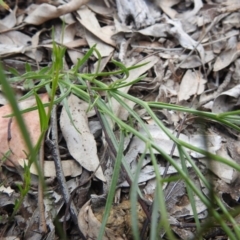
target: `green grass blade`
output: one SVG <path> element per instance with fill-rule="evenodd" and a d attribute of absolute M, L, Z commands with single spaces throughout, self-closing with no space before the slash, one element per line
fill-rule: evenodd
<path fill-rule="evenodd" d="M 111 184 L 107 199 L 101 226 L 98 237 L 97 239 L 100 240 L 103 238 L 105 229 L 112 205 L 115 193 L 117 183 L 119 174 L 121 167 L 121 163 L 123 158 L 124 144 L 124 134 L 121 130 L 120 137 L 119 146 L 117 150 L 117 155 L 114 167 L 114 169 Z"/>
<path fill-rule="evenodd" d="M 138 207 L 136 203 L 138 202 L 138 190 L 137 192 L 138 186 L 138 180 L 139 176 L 142 166 L 143 161 L 146 155 L 146 152 L 148 148 L 148 146 L 146 146 L 146 147 L 143 154 L 141 156 L 138 161 L 137 169 L 136 169 L 134 178 L 130 191 L 130 195 L 131 213 L 131 218 L 132 230 L 134 238 L 134 240 L 139 240 L 140 238 L 138 224 L 138 218 L 137 207 Z"/>
<path fill-rule="evenodd" d="M 39 115 L 40 122 L 41 132 L 43 132 L 47 130 L 48 128 L 48 123 L 49 119 L 47 118 L 47 114 L 46 114 L 44 106 L 39 96 L 35 93 L 35 95 L 37 106 L 38 111 Z"/>

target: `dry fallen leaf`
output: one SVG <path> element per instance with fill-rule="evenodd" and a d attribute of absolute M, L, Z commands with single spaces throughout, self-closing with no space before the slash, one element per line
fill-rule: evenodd
<path fill-rule="evenodd" d="M 78 161 L 81 165 L 83 167 L 89 171 L 93 171 L 93 172 L 97 169 L 96 173 L 96 177 L 105 182 L 105 178 L 102 171 L 101 166 L 99 168 L 99 160 L 97 155 L 97 151 L 96 142 L 92 134 L 90 133 L 86 111 L 89 105 L 85 102 L 78 98 L 74 95 L 69 95 L 68 102 L 69 112 L 72 119 L 72 123 L 65 108 L 63 108 L 60 119 L 60 125 L 63 135 L 65 139 L 70 153 L 76 161 Z"/>
<path fill-rule="evenodd" d="M 15 7 L 14 10 L 9 13 L 9 15 L 8 15 L 3 19 L 0 21 L 1 25 L 2 23 L 6 28 L 10 29 L 15 26 L 16 22 L 16 15 L 17 7 Z"/>
<path fill-rule="evenodd" d="M 209 159 L 203 158 L 205 159 L 198 159 L 202 162 L 208 167 L 209 167 L 212 172 L 216 174 L 216 176 L 217 176 L 226 183 L 232 184 L 237 178 L 239 174 L 234 168 L 221 162 L 213 161 L 212 160 L 210 165 L 209 163 Z M 234 163 L 236 161 L 232 159 L 227 152 L 227 150 L 222 147 L 220 149 L 216 151 L 216 154 L 228 160 L 229 161 Z"/>
<path fill-rule="evenodd" d="M 197 94 L 197 95 L 201 94 L 204 90 L 204 86 L 207 81 L 205 80 L 200 72 L 194 72 L 191 70 L 187 70 L 187 71 L 183 77 L 182 81 L 181 82 L 179 91 L 178 96 L 179 101 L 186 100 L 188 100 L 192 95 Z"/>
<path fill-rule="evenodd" d="M 117 205 L 112 207 L 105 230 L 105 233 L 103 239 L 106 240 L 113 240 L 111 239 L 123 240 L 132 239 L 131 226 L 131 220 L 130 211 L 131 207 L 130 205 L 130 201 L 126 200 Z M 84 235 L 90 237 L 88 238 L 96 239 L 98 235 L 101 226 L 101 222 L 103 217 L 104 211 L 104 206 L 95 208 L 92 206 L 91 201 L 88 201 L 81 209 L 78 216 L 78 224 Z M 137 207 L 138 219 L 138 224 L 140 230 L 145 219 L 145 214 L 139 204 Z"/>
<path fill-rule="evenodd" d="M 112 35 L 115 33 L 112 27 L 102 28 L 99 23 L 97 19 L 95 14 L 89 9 L 86 7 L 77 11 L 78 15 L 82 18 L 77 18 L 80 23 L 87 29 L 86 32 L 86 39 L 90 47 L 91 47 L 96 44 L 96 47 L 100 53 L 102 57 L 105 57 L 110 55 L 113 51 L 116 44 L 114 40 L 112 39 Z M 97 57 L 99 55 L 95 54 L 96 58 Z"/>
<path fill-rule="evenodd" d="M 180 45 L 185 48 L 188 49 L 192 50 L 196 48 L 199 53 L 200 56 L 203 64 L 205 63 L 205 51 L 201 43 L 200 43 L 196 41 L 189 35 L 185 32 L 182 26 L 182 24 L 180 20 L 176 19 L 173 20 L 167 19 L 167 22 L 172 25 L 170 32 L 176 39 L 178 39 Z"/>
<path fill-rule="evenodd" d="M 232 111 L 238 100 L 240 95 L 240 85 L 236 85 L 236 86 L 229 90 L 221 93 L 220 95 L 216 97 L 213 103 L 212 112 L 217 113 L 221 113 L 229 111 Z"/>
<path fill-rule="evenodd" d="M 240 52 L 240 50 L 233 48 L 235 49 L 228 49 L 224 51 L 221 52 L 221 53 L 217 58 L 214 64 L 213 72 L 214 71 L 219 71 L 225 68 L 229 65 L 239 56 Z"/>
<path fill-rule="evenodd" d="M 78 216 L 78 223 L 79 227 L 85 236 L 89 238 L 96 239 L 98 235 L 101 224 L 96 218 L 93 213 L 90 205 L 90 201 L 88 201 L 81 209 Z M 109 240 L 113 239 L 124 240 L 123 238 L 116 235 L 111 229 L 105 228 L 105 234 L 102 239 L 105 240 Z"/>
<path fill-rule="evenodd" d="M 32 12 L 28 15 L 24 21 L 26 23 L 35 25 L 39 25 L 51 19 L 57 18 L 65 14 L 70 13 L 79 9 L 80 7 L 88 2 L 88 0 L 73 0 L 71 1 L 58 7 L 56 7 L 52 5 L 44 3 L 40 5 Z"/>
<path fill-rule="evenodd" d="M 12 118 L 12 123 L 9 125 L 10 118 L 4 118 L 4 116 L 12 113 L 11 106 L 8 104 L 0 108 L 0 143 L 1 141 L 0 149 L 0 153 L 1 159 L 8 152 L 11 154 L 7 157 L 12 160 L 12 163 L 8 160 L 4 163 L 9 166 L 13 166 L 13 164 L 19 165 L 19 159 L 25 159 L 28 152 L 28 150 L 23 139 L 21 132 L 19 129 L 18 124 L 15 117 Z M 22 114 L 23 117 L 33 144 L 34 145 L 36 144 L 39 138 L 41 133 L 40 126 L 40 121 L 39 117 L 38 110 L 33 111 Z M 19 103 L 19 109 L 25 109 L 36 105 L 35 96 Z M 39 96 L 42 102 L 45 103 L 49 102 L 48 94 L 41 94 Z M 9 133 L 11 134 L 11 139 L 8 143 Z M 8 151 L 11 149 L 11 152 Z"/>
<path fill-rule="evenodd" d="M 82 168 L 76 161 L 72 160 L 64 160 L 60 162 L 62 163 L 63 173 L 65 177 L 69 176 L 74 177 L 81 175 L 82 171 Z M 56 171 L 54 161 L 44 161 L 44 166 L 43 175 L 46 177 L 55 177 L 56 175 Z M 32 164 L 30 168 L 30 170 L 31 174 L 38 175 L 38 171 L 35 164 Z M 22 168 L 27 164 L 27 160 L 25 159 L 19 159 L 19 164 Z"/>
<path fill-rule="evenodd" d="M 0 34 L 0 56 L 12 55 L 18 53 L 23 53 L 29 57 L 33 59 L 36 59 L 38 62 L 42 60 L 42 51 L 41 51 L 37 49 L 34 54 L 33 52 L 27 49 L 32 47 L 31 44 L 32 38 L 27 35 L 19 31 L 11 31 L 3 34 Z"/>

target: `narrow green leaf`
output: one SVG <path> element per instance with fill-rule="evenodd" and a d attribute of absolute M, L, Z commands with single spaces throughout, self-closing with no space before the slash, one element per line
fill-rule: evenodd
<path fill-rule="evenodd" d="M 94 46 L 92 46 L 84 56 L 83 58 L 78 60 L 77 64 L 74 66 L 72 70 L 73 70 L 73 74 L 76 74 L 81 66 L 83 66 L 92 55 L 95 49 L 96 44 L 95 46 L 94 44 Z"/>
<path fill-rule="evenodd" d="M 48 128 L 48 118 L 46 113 L 45 110 L 44 106 L 39 96 L 35 92 L 35 95 L 37 106 L 38 111 L 39 115 L 41 130 L 41 132 L 43 132 L 47 130 Z"/>
<path fill-rule="evenodd" d="M 117 155 L 114 168 L 112 179 L 109 192 L 108 195 L 106 204 L 103 217 L 101 226 L 97 240 L 101 240 L 102 239 L 104 235 L 105 229 L 110 212 L 112 205 L 115 193 L 117 183 L 120 170 L 123 157 L 124 145 L 124 134 L 121 130 L 120 137 L 119 145 L 117 151 Z"/>
<path fill-rule="evenodd" d="M 31 66 L 27 61 L 25 64 L 25 71 L 27 72 L 31 72 L 32 70 Z"/>

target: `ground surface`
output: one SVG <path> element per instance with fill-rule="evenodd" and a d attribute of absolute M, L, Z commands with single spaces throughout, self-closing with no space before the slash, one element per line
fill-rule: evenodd
<path fill-rule="evenodd" d="M 41 103 L 51 102 L 55 80 L 59 84 L 55 91 L 56 99 L 64 99 L 53 108 L 45 108 L 46 117 L 50 109 L 51 117 L 37 158 L 44 173 L 44 186 L 35 167 L 31 167 L 29 178 L 23 166 L 30 161 L 27 156 L 28 151 L 15 119 L 3 118 L 12 112 L 6 100 L 6 94 L 0 91 L 0 152 L 1 156 L 0 189 L 0 239 L 97 239 L 103 218 L 104 209 L 112 180 L 114 166 L 117 162 L 119 154 L 114 147 L 114 139 L 121 145 L 121 130 L 125 128 L 125 139 L 121 157 L 126 163 L 131 174 L 135 174 L 140 163 L 138 183 L 143 198 L 135 205 L 138 218 L 135 222 L 141 239 L 150 239 L 151 224 L 146 220 L 153 214 L 157 222 L 160 218 L 152 209 L 152 202 L 157 199 L 160 178 L 168 179 L 161 187 L 164 194 L 165 209 L 169 220 L 168 225 L 176 239 L 217 239 L 239 239 L 239 220 L 238 209 L 240 196 L 239 179 L 240 150 L 238 127 L 239 122 L 238 111 L 227 115 L 222 113 L 239 110 L 240 83 L 240 41 L 239 37 L 240 23 L 240 6 L 238 0 L 216 1 L 157 1 L 153 2 L 137 1 L 70 1 L 37 1 L 6 1 L 11 11 L 2 8 L 0 12 L 0 55 L 5 73 L 17 99 L 31 92 L 32 98 L 22 101 L 21 110 L 36 106 L 36 96 L 31 90 L 35 88 Z M 106 227 L 104 239 L 133 239 L 131 215 L 130 188 L 129 174 L 123 166 L 114 191 L 115 198 Z M 39 112 L 35 110 L 23 114 L 32 143 L 36 144 L 43 131 Z M 164 227 L 158 229 L 155 239 L 172 239 Z M 184 164 L 181 155 L 181 145 L 185 149 L 190 160 Z M 87 61 L 74 68 L 94 47 L 98 50 L 89 56 Z M 107 108 L 115 117 L 116 125 L 102 115 L 107 115 Z M 62 61 L 61 74 L 57 74 L 58 55 Z M 124 97 L 114 100 L 117 88 Z M 67 49 L 63 56 L 57 54 L 57 49 Z M 126 67 L 141 66 L 126 73 Z M 175 104 L 189 110 L 175 109 Z M 153 153 L 147 148 L 148 144 L 154 147 Z M 179 139 L 193 147 L 177 141 L 173 139 Z M 204 111 L 206 115 L 201 115 L 198 111 Z M 208 150 L 209 154 L 197 149 Z M 57 168 L 60 159 L 62 167 Z M 134 96 L 135 100 L 131 99 L 126 96 Z M 31 184 L 26 188 L 28 179 Z M 93 108 L 95 102 L 98 109 Z M 148 110 L 147 105 L 154 111 Z"/>

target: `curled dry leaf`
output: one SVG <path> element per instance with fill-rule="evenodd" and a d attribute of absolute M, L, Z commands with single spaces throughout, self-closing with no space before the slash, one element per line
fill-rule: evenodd
<path fill-rule="evenodd" d="M 67 144 L 69 151 L 73 158 L 81 164 L 81 166 L 88 170 L 94 172 L 96 169 L 96 177 L 105 182 L 105 178 L 102 171 L 101 166 L 99 168 L 99 160 L 97 154 L 97 149 L 95 140 L 89 129 L 87 116 L 86 114 L 89 104 L 72 95 L 69 96 L 68 101 L 69 115 L 65 108 L 63 108 L 60 119 L 60 125 L 62 132 Z M 73 120 L 71 122 L 70 116 Z"/>
<path fill-rule="evenodd" d="M 12 118 L 12 121 L 10 125 L 10 118 L 3 118 L 5 116 L 12 113 L 11 106 L 8 104 L 0 108 L 0 143 L 1 141 L 0 150 L 0 157 L 3 158 L 9 152 L 8 158 L 12 161 L 6 160 L 5 163 L 6 165 L 11 166 L 15 165 L 19 166 L 19 159 L 25 159 L 28 152 L 29 152 L 27 148 L 18 125 L 17 121 L 15 117 Z M 33 146 L 37 143 L 41 133 L 40 126 L 40 121 L 38 111 L 39 110 L 35 110 L 30 112 L 25 113 L 22 115 L 28 130 Z M 23 101 L 19 103 L 19 108 L 24 109 L 37 105 L 34 97 Z M 41 94 L 39 96 L 42 102 L 45 103 L 49 102 L 48 94 Z M 10 142 L 7 141 L 11 134 Z M 47 111 L 47 108 L 44 109 Z"/>
<path fill-rule="evenodd" d="M 52 19 L 57 18 L 65 14 L 70 13 L 79 9 L 80 7 L 88 2 L 88 0 L 71 0 L 71 1 L 63 5 L 58 7 L 48 4 L 45 3 L 40 5 L 28 16 L 26 18 L 24 21 L 26 23 L 30 24 L 39 25 L 47 21 Z"/>
<path fill-rule="evenodd" d="M 87 5 L 88 7 L 89 8 L 94 12 L 103 16 L 113 16 L 114 14 L 114 9 L 109 6 L 107 6 L 107 1 L 100 1 L 90 0 Z"/>
<path fill-rule="evenodd" d="M 186 100 L 188 100 L 192 95 L 197 94 L 197 95 L 201 94 L 204 90 L 204 86 L 207 81 L 205 80 L 200 72 L 193 72 L 192 70 L 188 70 L 185 74 L 181 82 L 179 91 L 178 95 L 179 101 Z"/>
<path fill-rule="evenodd" d="M 165 14 L 166 13 L 170 18 L 174 19 L 177 14 L 177 11 L 172 8 L 175 5 L 181 1 L 179 0 L 160 0 L 162 1 L 157 1 L 157 2 L 159 6 Z"/>
<path fill-rule="evenodd" d="M 36 59 L 38 62 L 42 60 L 42 52 L 38 49 L 33 52 L 28 50 L 30 49 L 28 48 L 32 48 L 31 44 L 32 40 L 29 36 L 19 31 L 10 31 L 0 35 L 0 56 L 5 56 L 12 55 L 18 53 L 23 53 L 29 57 L 33 59 Z"/>
<path fill-rule="evenodd" d="M 211 161 L 210 165 L 209 163 L 209 159 L 204 158 L 199 160 L 204 163 L 208 167 L 209 167 L 211 171 L 217 175 L 220 179 L 226 183 L 231 184 L 236 181 L 237 177 L 239 177 L 239 173 L 232 167 L 221 162 L 215 161 Z M 216 154 L 226 159 L 230 162 L 234 163 L 236 161 L 230 157 L 227 151 L 224 147 L 221 147 L 220 149 L 216 151 Z"/>
<path fill-rule="evenodd" d="M 228 49 L 222 52 L 221 53 L 217 58 L 215 64 L 214 62 L 214 66 L 213 71 L 219 71 L 225 68 L 229 65 L 239 56 L 240 52 L 240 50 L 238 50 L 234 48 L 235 49 Z"/>
<path fill-rule="evenodd" d="M 89 9 L 85 7 L 77 11 L 77 12 L 80 17 L 81 18 L 77 18 L 78 20 L 85 29 L 86 27 L 86 39 L 90 47 L 91 46 L 96 45 L 96 47 L 100 53 L 102 57 L 104 57 L 108 56 L 113 52 L 114 48 L 113 48 L 116 44 L 114 40 L 113 41 L 112 36 L 115 32 L 112 27 L 101 27 L 97 19 L 95 14 Z M 95 54 L 96 58 L 97 57 L 99 55 Z"/>
<path fill-rule="evenodd" d="M 173 20 L 167 19 L 167 22 L 173 25 L 170 30 L 170 32 L 173 36 L 177 38 L 181 46 L 187 49 L 188 49 L 192 50 L 196 48 L 199 53 L 200 56 L 203 64 L 205 63 L 205 51 L 201 43 L 200 43 L 196 41 L 189 35 L 183 30 L 180 20 Z"/>
<path fill-rule="evenodd" d="M 86 237 L 88 237 L 88 239 L 96 239 L 98 235 L 101 225 L 102 224 L 98 221 L 94 215 L 90 205 L 90 201 L 88 201 L 81 209 L 78 216 L 78 223 L 79 227 L 85 236 Z M 105 240 L 109 240 L 113 239 L 124 240 L 123 238 L 118 236 L 110 229 L 109 228 L 105 228 L 105 234 L 103 238 L 101 239 Z"/>
<path fill-rule="evenodd" d="M 239 99 L 240 93 L 240 85 L 238 85 L 233 88 L 229 90 L 222 93 L 218 96 L 216 98 L 214 101 L 212 109 L 212 112 L 217 113 L 221 113 L 233 110 L 234 106 L 235 106 L 238 99 Z M 233 101 L 234 100 L 236 101 Z"/>
<path fill-rule="evenodd" d="M 23 52 L 26 47 L 29 46 L 30 41 L 31 43 L 31 38 L 25 34 L 21 32 L 17 31 L 11 31 L 0 35 L 0 43 L 1 41 L 0 50 L 0 55 L 11 54 L 19 53 Z"/>
<path fill-rule="evenodd" d="M 131 228 L 132 224 L 131 223 L 131 214 L 130 210 L 131 208 L 130 201 L 126 200 L 117 205 L 112 207 L 105 229 L 105 233 L 103 239 L 106 240 L 110 240 L 114 239 L 121 240 L 133 239 Z M 92 206 L 91 201 L 88 201 L 81 209 L 78 216 L 78 223 L 79 227 L 85 236 L 89 239 L 97 239 L 101 225 L 102 220 L 104 212 L 104 207 L 96 207 Z M 138 219 L 135 220 L 138 221 L 138 225 L 139 229 L 141 229 L 146 216 L 139 204 L 137 208 Z"/>
<path fill-rule="evenodd" d="M 63 170 L 63 173 L 65 177 L 69 176 L 74 177 L 79 176 L 82 172 L 82 168 L 76 161 L 72 160 L 65 160 L 61 162 Z M 55 177 L 56 175 L 56 171 L 54 161 L 44 161 L 44 176 L 47 177 Z M 38 175 L 38 171 L 35 164 L 32 164 L 30 168 L 30 172 L 35 175 Z M 22 168 L 27 164 L 27 160 L 25 159 L 19 159 L 19 165 L 23 167 Z"/>
<path fill-rule="evenodd" d="M 14 192 L 14 190 L 10 187 L 6 187 L 2 185 L 1 187 L 0 185 L 0 191 L 1 193 L 5 193 L 9 196 L 11 196 Z"/>

